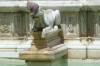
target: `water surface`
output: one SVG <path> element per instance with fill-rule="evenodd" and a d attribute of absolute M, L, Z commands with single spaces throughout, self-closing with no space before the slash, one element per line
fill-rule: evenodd
<path fill-rule="evenodd" d="M 0 59 L 0 66 L 27 66 L 24 60 L 12 59 Z"/>

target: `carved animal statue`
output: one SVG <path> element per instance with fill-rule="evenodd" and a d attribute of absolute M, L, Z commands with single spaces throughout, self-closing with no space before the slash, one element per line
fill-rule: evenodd
<path fill-rule="evenodd" d="M 58 29 L 60 27 L 61 19 L 59 10 L 52 11 L 54 10 L 50 9 L 44 10 L 40 8 L 39 8 L 38 4 L 32 2 L 28 2 L 27 5 L 28 7 L 31 11 L 31 15 L 34 21 L 35 21 L 34 26 L 32 30 L 35 31 L 42 31 L 45 27 L 48 31 L 48 29 L 52 29 L 54 26 L 58 26 Z"/>

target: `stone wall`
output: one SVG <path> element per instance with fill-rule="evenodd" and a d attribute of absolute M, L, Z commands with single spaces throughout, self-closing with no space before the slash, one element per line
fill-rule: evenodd
<path fill-rule="evenodd" d="M 39 3 L 41 7 L 43 7 L 43 9 L 53 8 L 54 9 L 59 9 L 61 12 L 61 19 L 62 17 L 61 25 L 63 29 L 64 35 L 65 37 L 68 36 L 69 30 L 69 25 L 72 25 L 72 28 L 74 28 L 74 35 L 78 37 L 89 37 L 87 36 L 95 37 L 99 37 L 100 33 L 99 35 L 100 31 L 99 29 L 100 25 L 99 23 L 100 19 L 100 15 L 99 6 L 95 8 L 94 6 L 92 7 L 93 4 L 91 4 L 92 2 L 93 3 L 97 2 L 97 0 L 96 1 L 92 0 L 90 0 L 91 3 L 88 4 L 88 5 L 90 4 L 91 6 L 90 5 L 89 7 L 85 5 L 86 6 L 82 6 L 84 4 L 85 4 L 87 3 L 84 3 L 80 5 L 78 5 L 75 4 L 80 4 L 80 3 L 81 2 L 76 1 L 78 2 L 73 2 L 73 4 L 71 4 L 66 2 L 66 3 L 67 4 L 67 5 L 65 5 L 58 4 L 61 6 L 59 8 L 56 6 L 53 7 L 53 6 L 49 4 L 50 5 L 46 7 L 46 6 L 42 6 L 42 3 L 41 5 L 39 1 Z M 4 8 L 1 7 L 0 13 L 1 17 L 0 22 L 1 25 L 0 26 L 1 27 L 0 30 L 0 36 L 5 37 L 3 36 L 8 37 L 6 36 L 15 37 L 23 37 L 27 35 L 28 35 L 28 34 L 33 26 L 33 22 L 30 16 L 29 12 L 23 10 L 25 10 L 24 8 L 28 9 L 25 7 L 27 6 L 22 7 L 24 6 L 18 6 L 19 3 L 19 5 L 23 3 L 16 2 L 18 3 L 15 2 L 13 3 L 17 3 L 15 5 L 13 4 L 14 7 L 11 6 L 11 5 Z M 66 6 L 68 5 L 69 4 L 71 5 L 69 6 L 71 7 Z M 73 5 L 76 5 L 75 8 Z M 87 0 L 88 3 L 89 0 Z M 56 2 L 60 3 L 58 1 Z M 66 10 L 63 10 L 64 8 Z M 45 3 L 44 1 L 43 3 Z M 24 4 L 26 4 L 25 2 Z M 62 8 L 63 6 L 63 9 Z"/>
<path fill-rule="evenodd" d="M 88 59 L 92 57 L 95 58 L 99 58 L 100 60 L 100 49 L 99 45 L 100 38 L 96 38 L 99 37 L 100 37 L 100 1 L 98 0 L 69 0 L 63 1 L 57 2 L 59 1 L 52 2 L 52 1 L 50 2 L 46 0 L 47 1 L 42 1 L 38 2 L 36 1 L 43 9 L 47 9 L 49 8 L 55 10 L 57 9 L 60 10 L 61 14 L 61 19 L 62 17 L 61 24 L 61 25 L 63 29 L 65 41 L 64 43 L 69 47 L 67 48 L 69 49 L 65 51 L 68 52 L 68 58 L 79 58 L 84 59 L 84 58 Z M 26 3 L 28 2 L 22 2 L 17 0 L 15 0 L 19 2 L 14 2 L 11 0 L 8 2 L 2 2 L 4 1 L 8 1 L 8 0 L 0 0 L 1 1 L 0 4 L 0 57 L 12 57 L 17 58 L 19 57 L 18 52 L 25 50 L 30 47 L 32 42 L 33 42 L 33 37 L 31 40 L 29 35 L 30 33 L 30 31 L 33 26 L 34 21 L 31 19 L 30 14 L 27 10 Z M 22 39 L 18 40 L 13 40 L 16 36 L 18 38 L 23 37 L 27 37 L 28 35 L 28 40 L 24 40 Z M 73 32 L 74 33 L 70 34 L 71 32 L 68 30 L 72 30 Z M 72 38 L 68 38 L 68 37 L 72 35 Z M 69 26 L 72 25 L 71 27 Z M 1 39 L 3 38 L 4 40 Z M 81 45 L 83 46 L 78 46 Z M 81 54 L 82 56 L 79 55 Z M 24 1 L 26 0 L 22 0 Z M 12 37 L 13 39 L 11 39 Z M 69 46 L 67 45 L 71 45 Z M 92 45 L 94 46 L 91 46 Z"/>
<path fill-rule="evenodd" d="M 99 21 L 100 23 L 100 11 L 81 11 L 77 12 L 63 12 L 61 13 L 62 23 L 61 25 L 63 26 L 63 30 L 65 35 L 66 36 L 68 32 L 68 28 L 69 24 L 72 24 L 74 28 L 74 32 L 77 36 L 82 37 L 89 37 L 87 36 L 95 37 L 99 37 L 100 35 L 100 29 L 99 31 L 100 26 Z"/>
<path fill-rule="evenodd" d="M 66 37 L 68 33 L 69 24 L 70 25 L 71 23 L 74 28 L 74 33 L 78 36 L 82 36 L 80 37 L 84 36 L 82 37 L 92 36 L 96 37 L 99 36 L 100 30 L 99 31 L 100 25 L 99 23 L 100 19 L 100 14 L 99 10 L 98 12 L 93 12 L 91 11 L 87 12 L 83 11 L 85 12 L 79 11 L 81 12 L 61 12 L 62 23 L 60 24 L 64 27 L 62 27 L 65 35 Z M 0 22 L 0 36 L 3 36 L 1 37 L 5 36 L 5 37 L 9 36 L 16 37 L 21 36 L 19 37 L 27 35 L 27 34 L 31 29 L 33 24 L 32 20 L 30 23 L 29 13 L 22 12 L 10 13 L 6 12 L 8 13 L 0 13 L 0 19 L 1 17 Z"/>

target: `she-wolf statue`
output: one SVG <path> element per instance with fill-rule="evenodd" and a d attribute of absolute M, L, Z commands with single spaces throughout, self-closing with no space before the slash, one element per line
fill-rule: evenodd
<path fill-rule="evenodd" d="M 44 10 L 40 7 L 39 6 L 37 3 L 32 2 L 28 2 L 27 5 L 28 9 L 30 10 L 32 19 L 35 21 L 34 25 L 32 29 L 34 32 L 38 31 L 42 31 L 43 29 L 47 29 L 48 30 L 49 29 L 53 29 L 56 25 L 59 29 L 60 27 L 61 19 L 59 10 L 55 10 L 55 11 L 51 9 Z"/>

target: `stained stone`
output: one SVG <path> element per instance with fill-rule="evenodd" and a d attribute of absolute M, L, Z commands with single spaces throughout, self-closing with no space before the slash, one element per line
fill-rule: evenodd
<path fill-rule="evenodd" d="M 50 66 L 87 66 L 91 65 L 92 66 L 99 66 L 100 64 L 100 37 L 100 1 L 98 0 L 69 0 L 63 1 L 65 0 L 53 1 L 48 0 L 46 1 L 40 1 L 28 0 L 32 2 L 35 1 L 43 10 L 47 10 L 46 12 L 48 12 L 48 10 L 46 9 L 52 9 L 52 11 L 59 10 L 60 12 L 61 18 L 61 22 L 60 24 L 62 29 L 58 30 L 59 28 L 55 25 L 51 28 L 52 27 L 48 27 L 42 31 L 34 32 L 32 33 L 30 32 L 34 25 L 34 21 L 36 20 L 32 20 L 31 15 L 29 11 L 26 6 L 27 2 L 26 0 L 9 1 L 5 0 L 1 0 L 0 5 L 0 57 L 5 58 L 19 58 L 23 60 L 26 60 L 26 64 L 29 66 L 37 65 L 38 66 L 43 65 Z M 14 65 L 9 63 L 8 61 L 6 65 L 6 61 L 3 64 L 2 60 L 0 60 L 0 64 L 3 65 L 7 66 L 8 63 L 9 66 Z M 16 61 L 15 66 L 19 66 L 20 66 L 20 63 L 17 63 Z M 50 16 L 50 19 L 55 19 Z M 41 19 L 37 21 L 41 21 L 43 19 Z M 60 19 L 57 20 L 60 22 Z M 54 15 L 53 12 L 52 15 Z M 50 24 L 53 25 L 53 24 L 54 23 Z"/>

